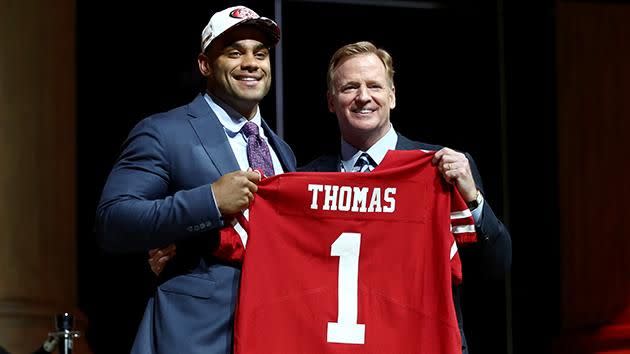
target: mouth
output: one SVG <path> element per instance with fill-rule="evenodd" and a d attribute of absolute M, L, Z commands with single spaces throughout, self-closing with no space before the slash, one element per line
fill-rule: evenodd
<path fill-rule="evenodd" d="M 261 80 L 263 78 L 259 76 L 245 75 L 234 75 L 233 78 L 238 82 L 242 84 L 247 87 L 256 87 Z"/>
<path fill-rule="evenodd" d="M 239 81 L 243 81 L 247 82 L 254 81 L 260 81 L 262 77 L 258 75 L 233 75 L 233 78 Z"/>
<path fill-rule="evenodd" d="M 368 108 L 362 107 L 364 108 L 357 108 L 350 110 L 354 113 L 360 115 L 368 115 L 376 111 L 377 109 Z"/>

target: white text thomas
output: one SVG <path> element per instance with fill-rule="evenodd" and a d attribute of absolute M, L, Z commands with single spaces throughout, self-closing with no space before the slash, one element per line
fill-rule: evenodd
<path fill-rule="evenodd" d="M 372 213 L 394 213 L 396 206 L 396 201 L 395 196 L 396 192 L 396 188 L 390 187 L 385 188 L 375 187 L 360 187 L 344 186 L 321 184 L 309 184 L 308 189 L 312 194 L 311 209 L 316 210 L 344 211 L 349 212 Z"/>

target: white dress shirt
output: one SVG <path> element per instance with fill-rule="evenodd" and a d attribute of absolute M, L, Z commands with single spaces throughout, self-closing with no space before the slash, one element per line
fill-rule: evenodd
<path fill-rule="evenodd" d="M 248 120 L 237 112 L 224 104 L 220 104 L 219 98 L 213 97 L 206 93 L 204 97 L 208 103 L 211 109 L 216 115 L 223 126 L 227 138 L 241 170 L 245 171 L 249 166 L 246 149 L 247 145 L 247 139 L 244 134 L 240 131 Z M 274 150 L 270 144 L 261 125 L 262 121 L 259 107 L 255 115 L 251 120 L 259 127 L 259 134 L 268 146 L 271 156 L 275 174 L 279 174 L 284 172 L 281 163 Z"/>
<path fill-rule="evenodd" d="M 395 150 L 396 145 L 398 140 L 398 136 L 393 127 L 390 123 L 390 128 L 387 133 L 366 151 L 362 151 L 357 149 L 341 138 L 341 163 L 340 170 L 344 172 L 352 170 L 357 160 L 364 152 L 368 154 L 377 165 L 381 163 L 385 156 L 388 150 Z M 481 219 L 484 202 L 483 199 L 478 207 L 471 211 L 473 218 L 477 224 Z"/>

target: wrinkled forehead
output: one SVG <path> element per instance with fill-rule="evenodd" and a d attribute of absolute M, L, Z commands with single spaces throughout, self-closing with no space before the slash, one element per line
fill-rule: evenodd
<path fill-rule="evenodd" d="M 333 75 L 334 81 L 343 80 L 377 81 L 383 80 L 387 80 L 387 73 L 385 65 L 376 55 L 371 53 L 367 54 L 360 54 L 346 57 L 341 59 L 333 70 Z"/>

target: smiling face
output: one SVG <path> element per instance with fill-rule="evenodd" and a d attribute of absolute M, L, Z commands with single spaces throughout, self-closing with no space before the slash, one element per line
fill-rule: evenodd
<path fill-rule="evenodd" d="M 327 97 L 329 110 L 336 114 L 343 139 L 356 148 L 364 151 L 368 149 L 382 137 L 386 134 L 390 127 L 390 110 L 395 107 L 395 89 L 387 73 L 384 63 L 373 53 L 366 53 L 347 57 L 341 60 L 337 66 L 332 72 L 330 86 Z"/>
<path fill-rule="evenodd" d="M 200 71 L 207 79 L 207 88 L 210 93 L 226 103 L 246 118 L 251 118 L 255 115 L 258 104 L 269 91 L 271 83 L 271 74 L 270 53 L 267 43 L 269 37 L 254 26 L 242 25 L 216 39 L 207 52 L 199 55 L 198 60 Z"/>

